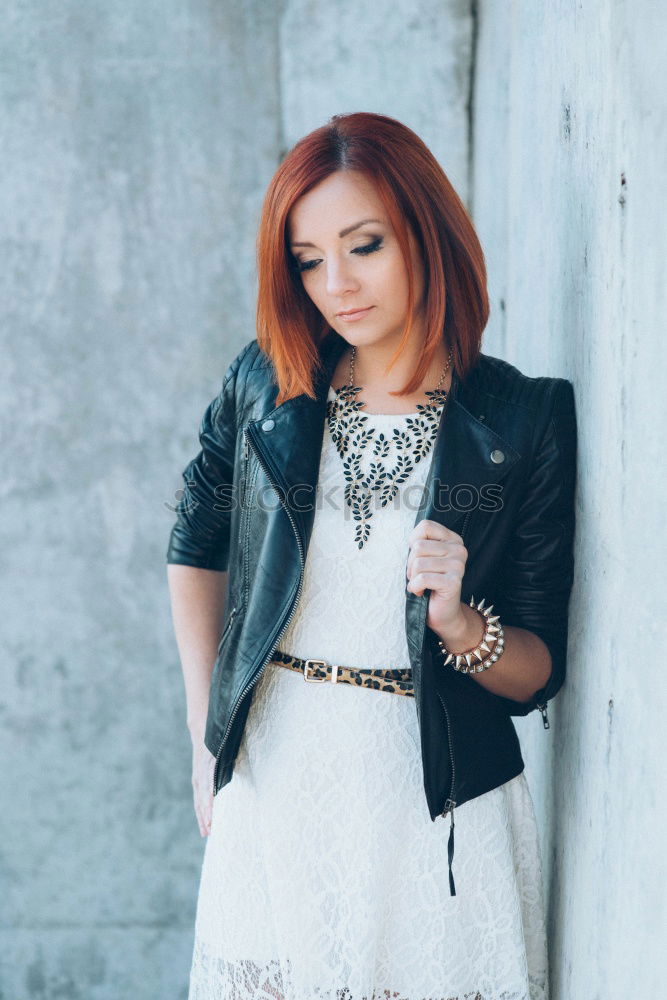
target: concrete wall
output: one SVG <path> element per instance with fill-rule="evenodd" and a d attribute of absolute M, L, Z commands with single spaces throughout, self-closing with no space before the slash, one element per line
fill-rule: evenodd
<path fill-rule="evenodd" d="M 206 0 L 44 4 L 8 0 L 0 40 L 3 169 L 0 184 L 5 367 L 11 379 L 1 398 L 5 437 L 0 718 L 0 751 L 5 779 L 0 820 L 0 1000 L 154 1000 L 185 996 L 203 844 L 193 816 L 183 690 L 168 611 L 163 555 L 180 471 L 196 448 L 197 423 L 233 355 L 254 333 L 254 236 L 262 193 L 285 148 L 336 111 L 379 110 L 406 121 L 427 141 L 472 210 L 488 256 L 493 311 L 484 346 L 534 374 L 566 375 L 576 383 L 580 427 L 579 540 L 568 684 L 552 707 L 548 733 L 537 715 L 518 722 L 541 826 L 549 884 L 554 1000 L 658 996 L 655 926 L 663 915 L 658 796 L 665 695 L 659 659 L 660 598 L 665 582 L 661 511 L 664 374 L 660 333 L 664 308 L 665 202 L 658 184 L 665 161 L 665 119 L 656 106 L 667 24 L 658 2 L 458 0 L 356 4 L 348 0 Z"/>
<path fill-rule="evenodd" d="M 472 61 L 474 23 L 469 0 L 406 0 L 360 4 L 351 0 L 288 0 L 280 28 L 282 78 L 281 111 L 284 143 L 288 146 L 336 112 L 371 111 L 394 116 L 415 130 L 433 151 L 464 200 L 469 196 L 469 133 L 468 102 Z"/>
<path fill-rule="evenodd" d="M 519 720 L 517 727 L 528 762 L 527 771 L 540 817 L 547 869 L 553 1000 L 620 1000 L 664 994 L 658 959 L 665 928 L 664 783 L 666 696 L 661 650 L 667 573 L 664 519 L 666 431 L 664 333 L 666 304 L 667 212 L 664 185 L 667 150 L 664 68 L 667 54 L 667 14 L 663 3 L 555 0 L 549 4 L 484 0 L 478 4 L 478 42 L 475 50 L 472 209 L 487 255 L 493 305 L 485 346 L 532 374 L 564 375 L 575 384 L 579 432 L 577 572 L 572 604 L 569 677 L 550 712 L 551 729 L 544 732 L 539 717 Z"/>
<path fill-rule="evenodd" d="M 0 1000 L 173 1000 L 186 997 L 198 881 L 204 845 L 192 810 L 189 740 L 182 683 L 169 616 L 164 558 L 174 492 L 181 485 L 180 472 L 197 448 L 198 422 L 234 354 L 254 333 L 254 240 L 261 198 L 282 153 L 296 138 L 337 110 L 381 110 L 406 120 L 431 143 L 465 194 L 467 178 L 467 98 L 472 26 L 465 2 L 393 3 L 390 16 L 376 4 L 203 0 L 41 4 L 33 0 L 8 0 L 0 34 L 2 292 L 5 369 L 11 377 L 1 398 L 5 449 L 2 518 L 0 748 L 4 780 L 0 824 Z"/>
<path fill-rule="evenodd" d="M 0 816 L 0 996 L 5 1000 L 174 1000 L 185 996 L 202 847 L 192 805 L 184 696 L 170 622 L 164 558 L 174 491 L 206 403 L 218 391 L 225 368 L 253 327 L 255 213 L 279 151 L 278 6 L 173 0 L 44 3 L 9 0 L 3 11 L 0 59 L 2 98 L 0 201 L 5 352 L 11 381 L 2 394 L 4 441 L 0 730 L 3 788 Z"/>

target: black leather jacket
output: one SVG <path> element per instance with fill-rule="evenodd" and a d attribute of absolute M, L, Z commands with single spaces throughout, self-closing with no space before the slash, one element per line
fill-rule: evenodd
<path fill-rule="evenodd" d="M 490 601 L 502 624 L 531 630 L 547 644 L 553 664 L 549 682 L 526 703 L 491 694 L 471 676 L 444 667 L 435 634 L 425 625 L 429 590 L 419 597 L 406 591 L 405 624 L 421 741 L 425 797 L 431 820 L 450 814 L 450 880 L 454 807 L 500 785 L 523 771 L 524 764 L 512 717 L 539 709 L 548 728 L 546 705 L 562 686 L 565 677 L 568 611 L 574 565 L 576 422 L 572 382 L 564 378 L 529 377 L 505 361 L 482 353 L 464 381 L 454 374 L 434 445 L 423 501 L 414 521 L 433 519 L 462 535 L 468 554 L 460 598 Z M 332 330 L 321 348 L 325 371 L 316 384 L 316 400 L 303 394 L 275 407 L 276 389 L 271 362 L 252 339 L 228 367 L 220 393 L 208 405 L 200 425 L 201 452 L 183 470 L 184 488 L 168 544 L 167 562 L 229 572 L 225 619 L 211 682 L 205 742 L 215 759 L 214 794 L 230 781 L 255 686 L 296 610 L 316 504 L 316 490 L 328 388 L 345 340 Z"/>

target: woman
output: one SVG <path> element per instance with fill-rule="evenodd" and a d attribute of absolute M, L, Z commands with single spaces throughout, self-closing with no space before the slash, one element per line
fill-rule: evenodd
<path fill-rule="evenodd" d="M 185 487 L 167 553 L 174 623 L 185 679 L 196 814 L 206 845 L 199 892 L 189 999 L 282 1000 L 443 1000 L 543 1000 L 549 991 L 540 851 L 534 812 L 512 716 L 542 711 L 563 684 L 573 557 L 576 425 L 572 384 L 564 378 L 529 378 L 517 368 L 479 350 L 488 312 L 483 253 L 465 209 L 429 150 L 411 130 L 385 115 L 339 115 L 297 143 L 278 169 L 266 194 L 258 239 L 258 334 L 233 361 L 200 426 L 201 450 L 184 471 Z"/>

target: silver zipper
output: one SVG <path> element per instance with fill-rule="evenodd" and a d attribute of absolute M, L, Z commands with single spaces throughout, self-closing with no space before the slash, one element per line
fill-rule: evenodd
<path fill-rule="evenodd" d="M 547 712 L 547 706 L 546 702 L 543 704 L 536 703 L 536 707 L 541 711 L 544 729 L 549 729 L 550 725 Z"/>
<path fill-rule="evenodd" d="M 304 575 L 305 558 L 301 541 L 296 524 L 289 509 L 284 505 L 280 489 L 267 469 L 262 463 L 257 451 L 253 448 L 257 458 L 278 496 L 291 522 L 298 545 L 301 564 L 299 582 L 295 599 L 286 622 L 277 637 L 268 655 L 259 670 L 243 689 L 235 704 L 223 737 L 217 751 L 213 776 L 213 794 L 216 794 L 218 770 L 222 752 L 239 708 L 245 696 L 250 689 L 259 679 L 272 657 L 282 637 L 286 631 L 293 617 L 297 607 L 302 588 Z M 245 446 L 247 450 L 249 441 L 246 428 L 245 437 Z"/>
<path fill-rule="evenodd" d="M 235 606 L 231 609 L 228 620 L 225 626 L 217 647 L 217 655 L 219 656 L 224 642 L 226 638 L 232 623 L 238 611 L 238 607 Z"/>
<path fill-rule="evenodd" d="M 456 803 L 453 797 L 455 786 L 455 763 L 452 742 L 450 717 L 445 703 L 439 691 L 438 696 L 446 716 L 448 731 L 448 743 L 450 759 L 452 771 L 452 778 L 449 796 L 441 813 L 444 818 L 448 813 L 452 813 Z"/>
<path fill-rule="evenodd" d="M 244 469 L 243 478 L 244 484 L 242 498 L 243 514 L 242 523 L 241 542 L 243 557 L 243 580 L 242 580 L 244 603 L 247 607 L 249 595 L 249 548 L 250 526 L 250 514 L 246 507 L 247 497 L 252 495 L 252 490 L 258 469 L 256 465 L 253 471 L 253 481 L 248 484 L 248 466 L 249 448 L 246 430 L 244 432 Z"/>
<path fill-rule="evenodd" d="M 244 502 L 247 490 L 246 488 L 247 484 L 247 470 L 249 453 L 249 449 L 247 435 L 247 429 L 244 429 L 243 435 L 244 439 L 243 456 L 244 462 L 243 477 L 242 475 L 243 489 L 241 499 L 242 505 Z"/>

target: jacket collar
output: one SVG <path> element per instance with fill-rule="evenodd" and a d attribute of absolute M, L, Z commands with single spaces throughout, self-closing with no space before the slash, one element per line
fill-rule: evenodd
<path fill-rule="evenodd" d="M 477 411 L 483 401 L 473 387 L 474 379 L 461 380 L 454 369 L 449 395 L 443 411 L 434 444 L 421 504 L 414 523 L 426 518 L 437 521 L 452 530 L 459 532 L 467 512 L 479 503 L 481 487 L 500 484 L 521 456 L 489 423 L 493 408 L 484 401 L 485 421 L 480 420 Z M 348 343 L 332 329 L 321 347 L 322 367 L 315 381 L 315 400 L 303 393 L 269 410 L 248 424 L 253 444 L 264 460 L 274 480 L 282 487 L 299 530 L 304 553 L 308 547 L 316 506 L 316 493 L 329 387 L 339 358 Z M 263 428 L 269 418 L 273 423 Z"/>

